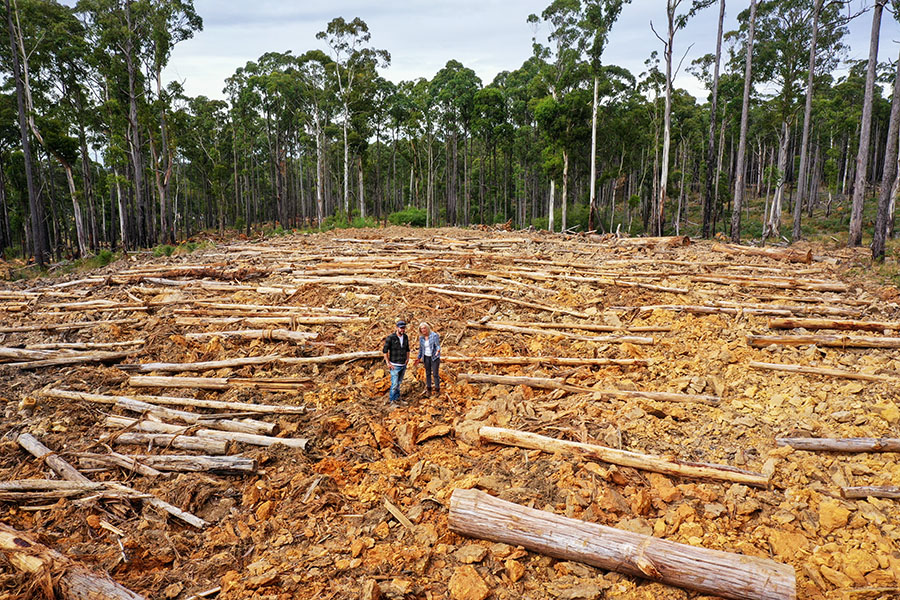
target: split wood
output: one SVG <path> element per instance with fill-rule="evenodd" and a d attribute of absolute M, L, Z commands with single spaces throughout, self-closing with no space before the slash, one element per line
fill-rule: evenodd
<path fill-rule="evenodd" d="M 148 387 L 191 389 L 208 389 L 221 391 L 236 388 L 250 388 L 271 391 L 295 391 L 300 387 L 310 384 L 312 380 L 306 377 L 300 378 L 227 378 L 205 377 L 177 377 L 155 376 L 131 376 L 128 380 L 128 385 L 135 388 Z"/>
<path fill-rule="evenodd" d="M 451 530 L 462 535 L 518 546 L 560 559 L 582 562 L 593 566 L 729 599 L 740 600 L 794 600 L 796 596 L 795 574 L 792 567 L 767 559 L 692 546 L 566 517 L 505 501 L 478 490 L 455 489 L 451 496 L 448 523 Z"/>
<path fill-rule="evenodd" d="M 581 365 L 598 366 L 646 366 L 651 362 L 647 359 L 619 359 L 597 358 L 515 356 L 511 357 L 495 356 L 474 356 L 442 355 L 441 361 L 445 363 L 472 362 L 499 365 L 542 364 L 570 365 L 575 366 Z"/>
<path fill-rule="evenodd" d="M 900 499 L 900 487 L 896 486 L 861 486 L 857 487 L 841 487 L 843 497 L 849 499 L 863 499 L 871 497 L 879 498 Z"/>
<path fill-rule="evenodd" d="M 285 329 L 253 329 L 249 330 L 223 331 L 216 332 L 198 333 L 189 333 L 185 335 L 185 339 L 196 342 L 202 342 L 210 340 L 217 337 L 223 339 L 260 339 L 266 341 L 283 341 L 303 344 L 307 341 L 317 339 L 319 334 L 315 332 L 293 331 Z"/>
<path fill-rule="evenodd" d="M 90 484 L 90 480 L 31 435 L 26 433 L 18 435 L 17 440 L 21 446 L 37 458 L 41 460 L 61 477 L 66 480 Z M 209 523 L 192 514 L 154 497 L 142 499 L 144 502 L 156 508 L 164 511 L 199 529 L 203 529 Z M 122 485 L 109 485 L 124 492 L 138 492 Z"/>
<path fill-rule="evenodd" d="M 786 248 L 782 249 L 778 248 L 758 248 L 727 244 L 723 244 L 713 243 L 711 250 L 734 255 L 734 254 L 762 256 L 776 260 L 803 263 L 808 264 L 812 262 L 813 255 L 811 249 L 804 252 L 798 249 Z"/>
<path fill-rule="evenodd" d="M 669 460 L 661 457 L 601 446 L 557 439 L 533 433 L 509 429 L 485 426 L 479 429 L 479 436 L 486 441 L 506 445 L 576 456 L 586 459 L 597 460 L 619 466 L 660 473 L 667 475 L 735 482 L 757 487 L 768 487 L 769 477 L 759 473 L 752 472 L 726 465 Z"/>
<path fill-rule="evenodd" d="M 85 392 L 49 388 L 39 391 L 40 395 L 46 397 L 114 404 L 120 401 L 128 401 L 135 400 L 155 404 L 198 407 L 220 410 L 229 410 L 267 414 L 304 414 L 308 410 L 304 407 L 281 405 L 254 404 L 241 402 L 174 397 L 168 396 L 155 396 L 141 395 L 133 397 L 129 396 L 93 394 Z"/>
<path fill-rule="evenodd" d="M 812 318 L 782 318 L 780 319 L 770 319 L 768 323 L 769 328 L 774 329 L 792 329 L 796 328 L 813 329 L 861 330 L 877 332 L 882 332 L 885 330 L 900 330 L 900 322 L 886 322 L 851 320 L 816 319 Z"/>
<path fill-rule="evenodd" d="M 54 581 L 62 598 L 66 600 L 82 600 L 90 598 L 100 598 L 112 600 L 144 600 L 144 597 L 133 592 L 115 582 L 108 575 L 91 571 L 62 554 L 35 541 L 26 534 L 0 522 L 0 550 L 15 568 L 47 582 Z M 52 589 L 45 589 L 46 597 L 56 597 Z"/>
<path fill-rule="evenodd" d="M 485 323 L 471 321 L 466 323 L 467 327 L 492 330 L 503 331 L 514 333 L 560 337 L 581 341 L 589 341 L 599 343 L 629 343 L 639 345 L 654 345 L 654 338 L 650 337 L 632 336 L 587 336 L 558 331 L 548 331 L 544 329 L 528 328 L 500 324 L 491 322 Z"/>
<path fill-rule="evenodd" d="M 571 310 L 561 307 L 545 305 L 496 295 L 471 293 L 436 287 L 429 287 L 428 291 L 441 294 L 491 300 L 499 302 L 506 302 L 539 310 L 547 311 L 553 313 L 559 313 L 582 318 L 590 318 L 587 314 L 580 312 Z"/>
<path fill-rule="evenodd" d="M 523 385 L 534 388 L 555 389 L 579 393 L 588 393 L 619 398 L 642 398 L 650 400 L 674 402 L 696 402 L 711 405 L 716 405 L 720 402 L 720 398 L 715 396 L 630 390 L 598 389 L 567 384 L 558 380 L 546 378 L 461 373 L 457 375 L 459 381 L 471 383 L 489 383 L 514 386 Z"/>
<path fill-rule="evenodd" d="M 216 440 L 239 442 L 259 446 L 271 446 L 275 444 L 282 444 L 290 448 L 305 449 L 309 440 L 301 438 L 284 438 L 236 432 L 207 429 L 195 429 L 166 423 L 134 419 L 109 415 L 104 422 L 105 427 L 119 427 L 126 428 L 130 431 L 138 431 L 146 433 L 168 433 L 173 434 L 192 433 L 199 438 L 208 438 Z"/>
<path fill-rule="evenodd" d="M 822 335 L 767 336 L 749 335 L 746 340 L 751 347 L 764 347 L 772 345 L 784 345 L 788 346 L 813 345 L 824 347 L 851 348 L 900 348 L 900 338 L 894 337 L 874 337 L 852 336 Z"/>
<path fill-rule="evenodd" d="M 819 375 L 839 378 L 879 382 L 900 383 L 900 377 L 862 373 L 836 369 L 776 363 L 750 362 L 748 366 L 755 369 L 778 371 L 801 374 Z"/>
<path fill-rule="evenodd" d="M 781 446 L 789 446 L 797 450 L 841 452 L 852 453 L 875 452 L 900 452 L 900 439 L 892 438 L 776 438 L 776 445 Z"/>
<path fill-rule="evenodd" d="M 224 474 L 239 474 L 252 473 L 257 470 L 257 462 L 251 458 L 236 456 L 157 455 L 121 455 L 114 453 L 108 454 L 83 453 L 77 455 L 81 466 L 88 468 L 93 468 L 111 466 L 119 466 L 128 469 L 132 463 L 160 471 L 189 472 L 208 472 Z M 124 462 L 118 457 L 124 457 Z"/>

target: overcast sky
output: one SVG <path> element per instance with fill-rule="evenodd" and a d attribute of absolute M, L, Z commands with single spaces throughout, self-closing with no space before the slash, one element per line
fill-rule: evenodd
<path fill-rule="evenodd" d="M 302 53 L 312 48 L 327 49 L 315 37 L 333 17 L 362 18 L 370 27 L 372 47 L 389 50 L 392 65 L 382 73 L 394 82 L 422 77 L 429 79 L 452 58 L 475 70 L 486 86 L 498 72 L 516 69 L 530 56 L 532 31 L 526 20 L 530 13 L 540 13 L 551 0 L 382 0 L 378 2 L 351 0 L 288 2 L 281 0 L 194 0 L 195 8 L 204 20 L 204 30 L 175 48 L 166 74 L 170 80 L 183 81 L 187 94 L 223 98 L 224 82 L 236 69 L 270 51 Z M 625 7 L 611 34 L 603 62 L 626 67 L 637 76 L 644 70 L 644 62 L 652 51 L 663 48 L 650 29 L 650 20 L 662 34 L 665 27 L 665 0 L 634 0 Z M 679 59 L 686 51 L 685 68 L 695 58 L 714 51 L 718 10 L 715 6 L 699 14 L 675 39 L 675 54 Z M 868 55 L 871 11 L 851 23 L 848 59 L 865 59 Z M 880 61 L 897 60 L 900 25 L 886 10 L 881 27 Z M 674 84 L 698 96 L 706 96 L 701 85 L 683 67 Z M 748 6 L 748 0 L 726 1 L 726 31 L 736 26 L 736 14 Z M 853 9 L 871 5 L 873 0 L 853 0 Z"/>

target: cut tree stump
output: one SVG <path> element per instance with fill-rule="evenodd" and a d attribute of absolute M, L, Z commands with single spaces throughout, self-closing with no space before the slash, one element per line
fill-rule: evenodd
<path fill-rule="evenodd" d="M 854 453 L 873 452 L 900 452 L 900 439 L 896 438 L 776 438 L 776 445 L 781 446 L 789 446 L 798 450 Z"/>
<path fill-rule="evenodd" d="M 673 542 L 623 530 L 570 518 L 504 501 L 477 490 L 456 489 L 452 492 L 448 522 L 451 530 L 462 535 L 518 546 L 564 560 L 579 561 L 593 566 L 729 599 L 740 600 L 796 600 L 796 586 L 794 568 L 768 559 L 731 553 Z"/>
<path fill-rule="evenodd" d="M 589 444 L 556 439 L 533 433 L 509 429 L 485 426 L 479 429 L 480 438 L 489 442 L 544 451 L 550 453 L 559 453 L 597 460 L 611 464 L 675 476 L 710 479 L 735 482 L 758 487 L 768 487 L 769 477 L 762 474 L 748 471 L 729 466 L 709 463 L 699 463 L 665 459 L 661 457 Z"/>
<path fill-rule="evenodd" d="M 814 345 L 822 347 L 853 348 L 900 348 L 900 338 L 894 337 L 839 336 L 835 335 L 805 335 L 765 336 L 749 335 L 746 340 L 750 346 L 759 348 L 774 345 L 796 346 L 805 345 Z"/>
<path fill-rule="evenodd" d="M 791 373 L 817 375 L 839 378 L 860 380 L 877 382 L 900 383 L 900 377 L 853 372 L 844 370 L 797 365 L 788 364 L 755 362 L 751 361 L 748 365 L 751 369 L 779 371 Z"/>
<path fill-rule="evenodd" d="M 721 399 L 715 396 L 660 392 L 629 390 L 601 389 L 567 384 L 558 380 L 546 378 L 461 373 L 457 375 L 459 381 L 471 383 L 489 383 L 514 386 L 523 385 L 534 388 L 555 389 L 579 393 L 591 393 L 596 395 L 620 398 L 642 398 L 651 400 L 673 402 L 695 402 L 712 405 L 718 404 Z"/>
<path fill-rule="evenodd" d="M 131 591 L 112 580 L 108 575 L 91 571 L 62 554 L 35 541 L 26 534 L 0 522 L 0 550 L 14 567 L 39 579 L 38 584 L 44 586 L 52 585 L 65 600 L 144 600 L 144 597 Z M 47 597 L 56 597 L 52 590 L 44 588 Z"/>

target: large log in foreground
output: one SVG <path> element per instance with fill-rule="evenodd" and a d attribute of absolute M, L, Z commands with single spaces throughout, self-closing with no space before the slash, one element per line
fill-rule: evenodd
<path fill-rule="evenodd" d="M 560 559 L 578 561 L 601 568 L 734 600 L 794 600 L 796 596 L 795 574 L 792 567 L 771 560 L 692 546 L 566 517 L 504 501 L 477 490 L 456 489 L 452 492 L 448 522 L 451 530 L 463 535 L 519 546 Z"/>
<path fill-rule="evenodd" d="M 526 448 L 573 455 L 617 465 L 675 476 L 710 479 L 735 482 L 758 487 L 767 487 L 770 479 L 762 474 L 739 469 L 731 466 L 707 463 L 686 462 L 602 446 L 556 439 L 533 433 L 509 429 L 486 426 L 479 429 L 480 438 L 490 442 Z"/>
<path fill-rule="evenodd" d="M 55 582 L 61 597 L 68 600 L 88 600 L 93 599 L 116 600 L 144 600 L 143 596 L 137 594 L 118 584 L 106 575 L 90 571 L 64 555 L 35 541 L 25 534 L 0 522 L 0 550 L 14 567 L 19 570 L 41 578 L 48 582 Z M 51 590 L 45 590 L 48 597 L 56 597 Z"/>
<path fill-rule="evenodd" d="M 779 371 L 802 374 L 819 375 L 840 378 L 879 382 L 895 383 L 900 382 L 900 378 L 884 375 L 880 375 L 847 371 L 845 370 L 816 367 L 778 363 L 767 363 L 751 361 L 748 365 L 752 369 Z"/>
<path fill-rule="evenodd" d="M 896 322 L 880 321 L 844 320 L 816 318 L 778 318 L 769 320 L 768 325 L 770 329 L 790 329 L 801 328 L 813 330 L 825 329 L 844 330 L 860 330 L 878 332 L 882 332 L 886 330 L 900 330 L 900 323 Z"/>

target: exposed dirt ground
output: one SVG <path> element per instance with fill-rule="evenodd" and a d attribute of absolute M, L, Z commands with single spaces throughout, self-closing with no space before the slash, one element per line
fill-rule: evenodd
<path fill-rule="evenodd" d="M 257 474 L 174 473 L 154 479 L 117 468 L 82 471 L 94 481 L 123 481 L 210 522 L 201 531 L 146 505 L 77 499 L 0 502 L 0 520 L 148 598 L 184 599 L 215 587 L 224 599 L 400 598 L 513 599 L 681 599 L 698 594 L 491 542 L 464 538 L 447 529 L 448 502 L 454 488 L 478 488 L 516 503 L 697 546 L 773 559 L 795 567 L 798 598 L 900 598 L 900 508 L 893 499 L 844 500 L 841 487 L 900 484 L 897 454 L 808 452 L 776 446 L 775 437 L 898 437 L 898 349 L 811 345 L 750 347 L 747 335 L 806 334 L 895 337 L 891 332 L 777 331 L 749 308 L 785 307 L 796 316 L 898 322 L 897 290 L 865 274 L 865 251 L 813 247 L 811 264 L 717 251 L 709 242 L 686 246 L 520 232 L 390 228 L 229 242 L 169 259 L 138 254 L 86 275 L 0 285 L 0 328 L 101 320 L 120 321 L 75 329 L 1 333 L 0 346 L 7 348 L 52 343 L 145 341 L 132 356 L 108 363 L 24 368 L 0 365 L 0 401 L 6 410 L 0 430 L 0 481 L 56 477 L 13 440 L 26 431 L 77 467 L 79 453 L 190 454 L 162 447 L 114 445 L 104 416 L 128 414 L 107 404 L 49 398 L 40 390 L 52 388 L 131 397 L 150 394 L 307 407 L 306 414 L 253 416 L 277 424 L 278 437 L 309 439 L 307 450 L 229 443 L 228 453 L 257 459 Z M 441 394 L 426 397 L 422 365 L 408 370 L 401 405 L 387 405 L 389 379 L 380 357 L 316 364 L 267 364 L 157 375 L 230 378 L 294 378 L 286 392 L 245 386 L 221 390 L 131 387 L 123 364 L 213 361 L 254 356 L 302 357 L 379 350 L 398 317 L 409 321 L 413 350 L 417 348 L 416 324 L 427 320 L 442 338 Z M 481 442 L 477 430 L 486 424 L 691 461 L 725 464 L 772 475 L 769 489 L 667 476 L 566 456 Z M 671 402 L 505 385 L 458 383 L 457 375 L 474 373 L 552 378 L 576 386 L 717 396 L 719 403 Z M 607 333 L 572 329 L 547 330 L 572 335 L 653 337 L 651 344 L 483 329 L 467 323 L 588 323 L 664 331 Z M 631 366 L 494 365 L 463 357 L 568 357 L 648 360 Z M 274 328 L 319 333 L 308 343 L 220 336 L 193 341 L 191 333 Z M 812 366 L 888 376 L 881 382 L 751 369 L 750 361 Z M 36 581 L 0 558 L 0 598 L 40 597 Z M 743 304 L 729 315 L 639 306 L 713 305 L 718 301 Z M 305 324 L 290 315 L 355 315 L 339 323 Z M 541 306 L 449 294 L 445 290 L 500 296 Z M 386 499 L 410 521 L 405 524 L 388 510 Z M 253 324 L 252 317 L 280 317 L 284 320 Z M 113 306 L 75 302 L 114 300 Z"/>

